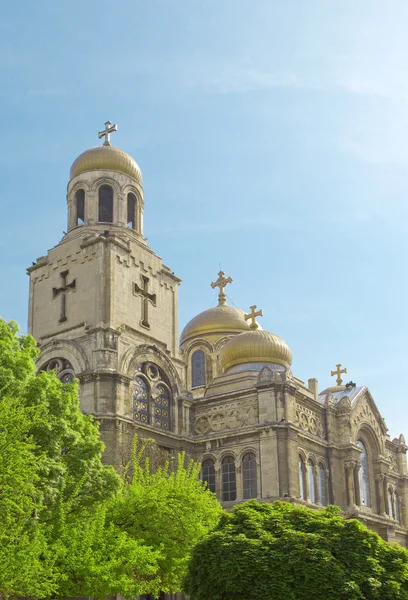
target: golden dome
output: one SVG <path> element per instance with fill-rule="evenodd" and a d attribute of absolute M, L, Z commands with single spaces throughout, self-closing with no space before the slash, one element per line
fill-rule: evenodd
<path fill-rule="evenodd" d="M 186 326 L 183 331 L 180 338 L 180 346 L 191 338 L 211 334 L 217 334 L 240 333 L 244 331 L 249 331 L 249 325 L 244 317 L 245 313 L 240 309 L 228 306 L 224 304 L 207 310 L 194 317 Z"/>
<path fill-rule="evenodd" d="M 292 362 L 292 354 L 289 348 L 281 338 L 271 333 L 257 329 L 251 329 L 251 330 L 240 334 L 233 338 L 223 347 L 220 357 L 222 367 L 224 371 L 233 366 L 246 363 L 270 363 L 279 364 L 289 369 Z"/>
<path fill-rule="evenodd" d="M 95 147 L 85 151 L 75 160 L 71 167 L 70 176 L 71 179 L 86 171 L 97 170 L 111 170 L 126 174 L 140 184 L 142 184 L 142 176 L 141 171 L 135 160 L 124 151 L 105 143 L 104 145 Z"/>

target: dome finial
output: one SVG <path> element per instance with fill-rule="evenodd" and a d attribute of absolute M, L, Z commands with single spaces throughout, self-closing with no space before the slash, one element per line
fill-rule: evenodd
<path fill-rule="evenodd" d="M 250 329 L 255 330 L 259 327 L 257 322 L 256 321 L 256 317 L 259 316 L 263 316 L 263 312 L 261 308 L 259 311 L 256 311 L 257 305 L 253 305 L 249 307 L 251 311 L 249 314 L 245 314 L 244 318 L 247 320 L 252 319 L 252 322 L 250 326 Z"/>
<path fill-rule="evenodd" d="M 218 278 L 216 282 L 212 282 L 211 285 L 212 288 L 219 287 L 219 294 L 218 298 L 219 302 L 219 306 L 223 306 L 226 305 L 226 296 L 224 292 L 224 288 L 227 284 L 232 283 L 233 279 L 230 277 L 226 278 L 224 277 L 225 273 L 221 270 L 218 274 Z"/>
<path fill-rule="evenodd" d="M 112 126 L 111 121 L 107 121 L 105 124 L 105 130 L 98 132 L 98 136 L 100 140 L 101 139 L 105 136 L 104 146 L 110 146 L 110 134 L 118 130 L 118 128 L 116 124 Z"/>
<path fill-rule="evenodd" d="M 336 367 L 337 367 L 335 371 L 331 371 L 331 376 L 333 376 L 337 375 L 337 379 L 336 381 L 338 386 L 342 385 L 343 379 L 342 381 L 341 374 L 346 373 L 347 373 L 347 368 L 341 369 L 341 364 L 337 364 Z"/>

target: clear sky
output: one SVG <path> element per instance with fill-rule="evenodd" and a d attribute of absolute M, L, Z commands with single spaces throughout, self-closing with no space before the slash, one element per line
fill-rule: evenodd
<path fill-rule="evenodd" d="M 293 374 L 304 380 L 317 376 L 321 390 L 333 382 L 329 373 L 339 361 L 348 368 L 347 380 L 368 386 L 394 437 L 402 431 L 408 436 L 407 388 L 407 316 L 408 74 L 407 1 L 359 0 L 285 0 L 115 0 L 37 0 L 33 2 L 4 2 L 0 24 L 0 104 L 1 126 L 0 167 L 0 314 L 7 319 L 16 319 L 26 331 L 28 284 L 25 268 L 59 241 L 66 226 L 66 189 L 70 165 L 80 152 L 99 143 L 97 132 L 108 118 L 120 127 L 111 141 L 135 157 L 143 171 L 145 195 L 145 233 L 151 246 L 183 281 L 180 291 L 180 329 L 197 313 L 216 304 L 217 293 L 209 287 L 220 267 L 235 280 L 227 289 L 231 302 L 244 309 L 255 303 L 264 310 L 262 327 L 281 336 L 293 350 Z"/>

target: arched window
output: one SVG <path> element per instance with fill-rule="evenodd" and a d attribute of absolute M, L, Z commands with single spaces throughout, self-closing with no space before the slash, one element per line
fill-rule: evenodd
<path fill-rule="evenodd" d="M 257 498 L 257 470 L 256 457 L 254 453 L 248 453 L 244 455 L 242 463 L 243 481 L 243 499 Z"/>
<path fill-rule="evenodd" d="M 315 482 L 315 467 L 312 461 L 309 458 L 308 463 L 308 486 L 309 498 L 312 503 L 316 503 Z"/>
<path fill-rule="evenodd" d="M 128 193 L 127 198 L 127 224 L 129 228 L 136 229 L 136 196 L 132 193 Z"/>
<path fill-rule="evenodd" d="M 75 209 L 76 213 L 75 222 L 76 225 L 80 225 L 84 224 L 85 212 L 85 191 L 79 188 L 75 194 Z"/>
<path fill-rule="evenodd" d="M 99 189 L 99 201 L 98 222 L 113 222 L 113 190 L 111 186 L 107 185 L 102 185 Z"/>
<path fill-rule="evenodd" d="M 360 440 L 358 440 L 357 444 L 362 451 L 360 457 L 360 462 L 361 464 L 358 475 L 360 492 L 360 500 L 362 505 L 369 507 L 371 506 L 370 481 L 369 465 L 368 456 L 365 444 Z"/>
<path fill-rule="evenodd" d="M 397 493 L 395 493 L 395 518 L 400 524 L 401 520 L 401 514 L 399 497 Z"/>
<path fill-rule="evenodd" d="M 299 476 L 299 493 L 300 499 L 305 500 L 306 500 L 306 488 L 305 471 L 305 467 L 304 462 L 301 456 L 300 455 L 298 460 Z"/>
<path fill-rule="evenodd" d="M 222 464 L 222 501 L 234 501 L 236 498 L 236 477 L 235 462 L 233 457 L 228 456 L 223 459 Z"/>
<path fill-rule="evenodd" d="M 40 370 L 49 372 L 54 371 L 59 379 L 64 383 L 70 383 L 75 379 L 75 375 L 73 367 L 71 363 L 67 360 L 63 358 L 56 358 L 51 360 Z"/>
<path fill-rule="evenodd" d="M 393 511 L 393 493 L 391 488 L 389 488 L 388 491 L 388 514 L 391 518 L 392 517 L 394 516 Z"/>
<path fill-rule="evenodd" d="M 319 466 L 319 501 L 322 506 L 326 506 L 327 504 L 326 482 L 326 471 L 323 465 L 321 463 Z"/>
<path fill-rule="evenodd" d="M 205 354 L 203 350 L 196 350 L 192 355 L 191 361 L 192 377 L 192 388 L 204 386 L 206 382 L 205 365 Z"/>
<path fill-rule="evenodd" d="M 133 410 L 134 420 L 139 423 L 146 424 L 151 424 L 158 428 L 169 431 L 171 422 L 171 393 L 168 379 L 159 367 L 153 363 L 149 362 L 145 362 L 137 367 L 136 373 L 133 383 Z"/>
<path fill-rule="evenodd" d="M 214 461 L 210 459 L 206 459 L 202 464 L 201 477 L 202 481 L 207 483 L 207 489 L 214 493 L 215 493 L 216 489 L 215 484 L 215 472 Z"/>

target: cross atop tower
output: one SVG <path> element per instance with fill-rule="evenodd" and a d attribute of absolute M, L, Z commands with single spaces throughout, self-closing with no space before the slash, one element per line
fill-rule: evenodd
<path fill-rule="evenodd" d="M 333 376 L 337 375 L 337 379 L 336 382 L 338 386 L 342 385 L 343 380 L 341 378 L 341 374 L 346 373 L 347 373 L 347 368 L 341 369 L 341 364 L 337 364 L 336 367 L 337 367 L 335 371 L 331 371 L 331 376 Z"/>
<path fill-rule="evenodd" d="M 110 144 L 110 134 L 118 130 L 118 128 L 116 124 L 112 126 L 111 121 L 107 121 L 105 124 L 105 130 L 102 131 L 98 133 L 99 140 L 105 137 L 105 140 L 103 145 L 109 146 Z"/>
<path fill-rule="evenodd" d="M 257 306 L 253 304 L 250 308 L 251 312 L 248 314 L 244 314 L 245 320 L 247 320 L 251 319 L 252 321 L 251 326 L 250 324 L 250 329 L 256 330 L 258 327 L 258 325 L 256 321 L 256 317 L 259 316 L 263 316 L 263 312 L 261 308 L 259 311 L 256 311 Z"/>
<path fill-rule="evenodd" d="M 219 294 L 218 298 L 219 302 L 219 306 L 222 306 L 226 304 L 226 296 L 224 292 L 224 288 L 227 284 L 232 283 L 233 279 L 231 277 L 225 278 L 225 274 L 222 270 L 218 274 L 218 279 L 214 282 L 211 283 L 211 287 L 215 290 L 215 287 L 219 287 Z"/>

